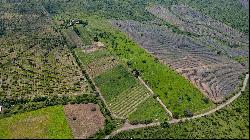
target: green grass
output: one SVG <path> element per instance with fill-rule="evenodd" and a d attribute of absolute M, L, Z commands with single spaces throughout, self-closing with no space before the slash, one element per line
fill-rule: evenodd
<path fill-rule="evenodd" d="M 113 98 L 117 96 L 123 91 L 137 84 L 139 84 L 138 83 L 130 72 L 122 65 L 119 65 L 117 66 L 111 70 L 104 73 L 96 77 L 94 80 L 97 86 L 100 88 L 101 92 L 107 101 L 109 101 Z"/>
<path fill-rule="evenodd" d="M 159 120 L 163 120 L 167 118 L 167 115 L 157 101 L 151 97 L 147 100 L 149 92 L 146 88 L 139 84 L 132 75 L 133 74 L 129 73 L 125 67 L 120 65 L 111 70 L 106 72 L 95 79 L 95 81 L 97 84 L 108 103 L 113 113 L 120 117 L 127 117 L 130 113 L 136 111 L 132 115 L 130 120 L 139 122 L 143 122 L 145 120 L 151 120 L 155 121 Z M 104 57 L 110 54 L 105 50 L 97 51 L 92 53 L 86 54 L 82 52 L 80 48 L 76 48 L 75 51 L 77 55 L 85 65 L 91 63 Z M 83 34 L 85 33 L 80 33 Z"/>
<path fill-rule="evenodd" d="M 109 56 L 108 52 L 105 50 L 98 50 L 94 52 L 87 54 L 83 52 L 80 48 L 78 48 L 74 49 L 74 50 L 78 58 L 86 65 L 87 65 L 96 60 L 106 56 Z"/>
<path fill-rule="evenodd" d="M 167 119 L 168 119 L 168 115 L 164 109 L 159 103 L 157 100 L 152 97 L 150 97 L 144 102 L 138 106 L 136 111 L 131 114 L 130 114 L 128 118 L 130 122 L 145 120 L 159 121 L 163 121 Z"/>
<path fill-rule="evenodd" d="M 140 85 L 130 88 L 120 93 L 114 98 L 109 102 L 107 103 L 109 104 L 112 111 L 118 116 L 126 118 L 130 114 L 137 109 L 137 106 L 143 103 L 144 103 L 145 100 L 147 100 L 150 94 L 149 95 L 149 91 L 147 91 L 145 87 L 143 87 Z M 149 110 L 144 108 L 144 111 L 149 111 Z"/>
<path fill-rule="evenodd" d="M 76 29 L 81 33 L 86 33 L 84 34 L 80 34 L 80 37 L 85 45 L 91 45 L 91 44 L 93 40 L 93 36 L 91 32 L 91 30 L 90 30 L 86 27 L 87 28 L 82 28 L 82 26 L 76 26 Z"/>
<path fill-rule="evenodd" d="M 189 139 L 222 139 L 220 138 L 227 139 L 249 139 L 249 89 L 245 92 L 235 101 L 231 104 L 225 108 L 207 117 L 204 117 L 190 121 L 176 124 L 172 125 L 168 128 L 157 127 L 144 129 L 138 129 L 120 133 L 112 138 L 117 139 L 127 139 L 131 138 L 136 139 L 136 138 L 143 139 Z"/>
<path fill-rule="evenodd" d="M 92 18 L 87 19 L 89 23 L 88 28 L 92 30 L 94 34 L 100 35 L 100 32 L 107 35 L 99 39 L 104 42 L 111 54 L 116 54 L 124 63 L 131 62 L 130 68 L 139 70 L 143 79 L 157 95 L 159 95 L 161 99 L 168 108 L 176 115 L 183 116 L 186 109 L 190 109 L 194 113 L 209 108 L 214 104 L 210 101 L 207 105 L 203 100 L 205 98 L 201 92 L 196 88 L 187 80 L 172 69 L 166 65 L 162 64 L 152 56 L 145 51 L 140 46 L 130 39 L 123 33 L 113 27 L 106 21 L 96 17 Z"/>
<path fill-rule="evenodd" d="M 70 128 L 67 123 L 67 121 L 64 114 L 64 110 L 63 106 L 52 106 L 54 107 L 49 107 L 41 109 L 34 111 L 14 115 L 11 117 L 5 118 L 0 120 L 0 138 L 5 138 L 9 139 L 18 138 L 46 138 L 53 139 L 60 138 L 58 139 L 66 138 L 64 139 L 71 138 L 72 138 L 72 133 Z"/>

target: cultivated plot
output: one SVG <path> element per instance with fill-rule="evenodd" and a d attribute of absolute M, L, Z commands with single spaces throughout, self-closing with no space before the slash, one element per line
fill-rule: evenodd
<path fill-rule="evenodd" d="M 113 25 L 119 28 L 128 34 L 132 38 L 136 41 L 145 49 L 150 53 L 159 58 L 183 75 L 195 84 L 205 95 L 211 99 L 216 102 L 223 101 L 224 97 L 235 91 L 241 82 L 242 75 L 247 69 L 239 63 L 233 60 L 229 57 L 221 52 L 216 50 L 212 43 L 211 46 L 205 46 L 200 40 L 196 40 L 195 38 L 187 36 L 174 33 L 165 27 L 154 25 L 144 24 L 134 21 L 111 21 Z"/>
<path fill-rule="evenodd" d="M 152 110 L 148 110 L 145 108 L 139 112 L 151 112 L 150 114 L 145 113 L 140 114 L 141 118 L 134 118 L 132 114 L 132 117 L 128 117 L 134 112 L 143 104 L 150 98 L 153 96 L 128 70 L 118 59 L 114 57 L 105 50 L 107 49 L 99 49 L 93 52 L 88 53 L 87 54 L 85 50 L 78 48 L 75 49 L 76 54 L 81 61 L 85 66 L 86 70 L 89 75 L 94 81 L 94 82 L 104 98 L 110 110 L 116 117 L 123 118 L 129 118 L 129 120 L 135 120 L 139 122 L 143 122 L 143 120 L 148 120 L 152 121 L 163 120 L 163 118 L 168 118 L 167 114 L 164 110 L 159 104 L 155 106 Z M 158 115 L 156 115 L 152 112 L 158 112 Z M 154 102 L 159 103 L 154 99 L 150 99 L 156 101 Z M 86 48 L 86 50 L 90 50 L 90 48 Z"/>

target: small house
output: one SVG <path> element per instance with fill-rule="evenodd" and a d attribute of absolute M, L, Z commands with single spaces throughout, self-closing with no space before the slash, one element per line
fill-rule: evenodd
<path fill-rule="evenodd" d="M 0 106 L 0 112 L 2 112 L 2 106 Z"/>

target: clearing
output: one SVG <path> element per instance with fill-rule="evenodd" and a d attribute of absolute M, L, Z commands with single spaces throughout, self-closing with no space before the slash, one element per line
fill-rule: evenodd
<path fill-rule="evenodd" d="M 99 131 L 100 129 L 104 128 L 105 117 L 102 114 L 98 105 L 90 103 L 88 104 L 78 104 L 70 105 L 72 104 L 66 105 L 65 104 L 64 109 L 67 119 L 67 120 L 72 130 L 74 138 L 79 139 L 85 139 Z"/>

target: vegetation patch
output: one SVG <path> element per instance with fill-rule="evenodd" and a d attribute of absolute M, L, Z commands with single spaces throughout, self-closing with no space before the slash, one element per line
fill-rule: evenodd
<path fill-rule="evenodd" d="M 138 84 L 138 81 L 136 81 L 132 74 L 122 65 L 119 65 L 113 69 L 102 74 L 96 77 L 95 80 L 96 85 L 99 87 L 103 95 L 107 101 L 113 100 L 111 99 L 115 97 L 120 93 L 125 90 L 132 87 L 137 84 Z"/>
<path fill-rule="evenodd" d="M 14 115 L 11 117 L 0 119 L 0 138 L 11 139 L 19 139 L 34 138 L 49 139 L 68 138 L 72 138 L 71 130 L 68 124 L 64 114 L 63 106 L 52 106 L 54 107 L 49 107 L 41 109 L 34 111 Z"/>
<path fill-rule="evenodd" d="M 132 113 L 137 110 L 137 108 L 140 104 L 144 104 L 144 103 L 151 95 L 147 89 L 143 85 L 139 84 L 139 82 L 128 70 L 121 62 L 120 60 L 116 60 L 109 52 L 103 53 L 99 50 L 89 53 L 83 53 L 82 49 L 77 48 L 75 51 L 80 59 L 85 63 L 87 71 L 94 80 L 97 86 L 100 90 L 106 101 L 108 106 L 115 115 L 120 118 L 126 118 Z M 153 112 L 157 110 L 161 110 L 161 106 L 155 106 L 155 108 L 150 108 L 153 110 L 148 110 L 146 109 L 140 111 L 142 112 Z M 142 120 L 137 123 L 147 123 L 147 121 Z M 161 118 L 157 114 L 154 119 Z M 147 118 L 146 114 L 144 119 L 151 120 L 151 118 Z M 161 116 L 167 118 L 166 113 Z M 100 50 L 105 52 L 105 49 Z M 93 73 L 98 72 L 95 74 Z"/>
<path fill-rule="evenodd" d="M 127 64 L 130 68 L 139 72 L 142 78 L 157 95 L 159 95 L 161 99 L 168 108 L 178 116 L 184 116 L 184 111 L 188 108 L 194 113 L 201 110 L 208 108 L 212 105 L 211 101 L 204 103 L 203 99 L 204 97 L 200 91 L 196 88 L 187 80 L 169 67 L 161 63 L 141 48 L 124 34 L 117 30 L 104 20 L 101 26 L 98 21 L 91 18 L 89 18 L 89 28 L 91 28 L 95 34 L 99 35 L 100 40 L 105 43 L 108 48 L 109 52 L 116 54 L 123 62 Z M 100 36 L 100 31 L 107 35 L 103 36 Z"/>
<path fill-rule="evenodd" d="M 136 124 L 146 122 L 150 123 L 151 122 L 155 122 L 167 120 L 169 119 L 169 117 L 167 113 L 164 109 L 159 103 L 159 102 L 152 97 L 151 97 L 146 100 L 146 101 L 139 105 L 137 107 L 136 111 L 129 115 L 128 120 L 129 120 L 131 124 Z M 144 110 L 147 109 L 147 111 Z"/>
<path fill-rule="evenodd" d="M 106 71 L 110 70 L 116 66 L 118 65 L 118 61 L 113 57 L 103 57 L 105 58 L 97 59 L 97 60 L 93 62 L 88 65 L 88 73 L 89 73 L 92 78 L 93 76 L 93 78 L 98 76 L 105 72 Z"/>
<path fill-rule="evenodd" d="M 241 96 L 231 104 L 219 111 L 206 117 L 199 118 L 194 120 L 192 120 L 181 123 L 170 125 L 159 127 L 141 129 L 131 130 L 126 132 L 122 132 L 113 137 L 113 139 L 131 139 L 129 138 L 138 139 L 167 139 L 165 138 L 174 139 L 208 139 L 206 138 L 213 139 L 217 139 L 224 138 L 231 139 L 235 138 L 248 139 L 249 137 L 249 83 L 247 91 L 243 92 Z"/>
<path fill-rule="evenodd" d="M 5 31 L 7 34 L 0 38 L 0 78 L 1 84 L 0 88 L 1 98 L 6 98 L 12 100 L 32 100 L 33 98 L 37 98 L 41 96 L 45 96 L 50 97 L 56 95 L 69 95 L 90 93 L 91 89 L 88 84 L 79 67 L 76 63 L 74 58 L 67 47 L 60 33 L 53 29 L 51 20 L 46 13 L 42 6 L 38 4 L 34 4 L 34 0 L 33 2 L 21 2 L 17 4 L 1 4 L 0 16 L 8 9 L 8 16 L 1 16 L 0 19 L 3 23 L 3 25 L 8 27 Z"/>
<path fill-rule="evenodd" d="M 99 50 L 92 53 L 87 54 L 83 52 L 83 50 L 79 48 L 78 48 L 74 49 L 74 50 L 76 54 L 83 64 L 87 65 L 94 62 L 94 61 L 106 56 L 109 56 L 109 52 L 108 54 L 107 50 Z"/>

